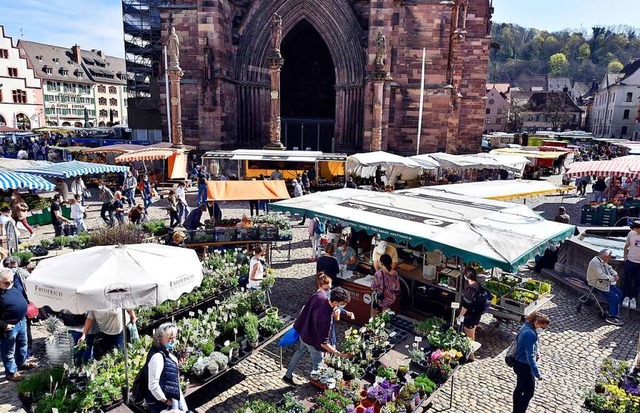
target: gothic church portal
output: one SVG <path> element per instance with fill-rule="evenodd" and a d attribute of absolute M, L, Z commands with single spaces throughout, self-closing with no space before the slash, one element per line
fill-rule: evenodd
<path fill-rule="evenodd" d="M 381 149 L 406 154 L 416 154 L 422 47 L 427 49 L 426 84 L 420 152 L 446 151 L 453 153 L 478 152 L 484 122 L 486 77 L 490 46 L 491 0 L 172 0 L 171 5 L 161 8 L 163 34 L 168 38 L 170 27 L 174 26 L 181 41 L 182 92 L 184 143 L 203 149 L 262 148 L 269 140 L 270 112 L 270 70 L 271 20 L 275 12 L 282 18 L 282 58 L 280 103 L 281 121 L 281 141 L 289 150 L 294 148 L 341 152 L 369 151 L 375 146 L 376 128 L 381 136 Z M 387 39 L 382 67 L 375 64 L 379 32 Z M 381 82 L 382 97 L 374 96 L 374 82 Z M 375 115 L 378 107 L 382 108 L 380 120 Z M 375 73 L 382 68 L 383 78 Z"/>

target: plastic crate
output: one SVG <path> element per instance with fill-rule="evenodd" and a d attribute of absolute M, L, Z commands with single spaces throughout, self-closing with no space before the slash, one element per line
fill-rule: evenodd
<path fill-rule="evenodd" d="M 516 300 L 508 298 L 506 296 L 501 298 L 500 302 L 500 306 L 505 309 L 509 310 L 521 315 L 526 315 L 536 306 L 537 302 L 533 302 L 529 304 L 526 304 Z"/>
<path fill-rule="evenodd" d="M 580 223 L 583 224 L 597 225 L 601 222 L 600 217 L 600 215 L 596 213 L 598 212 L 593 212 L 590 210 L 587 211 L 583 210 L 581 214 L 581 218 Z"/>
<path fill-rule="evenodd" d="M 486 282 L 484 286 L 486 289 L 487 285 L 498 285 L 503 287 L 509 291 L 509 293 L 512 289 L 509 285 L 501 283 L 497 281 L 490 280 Z M 491 303 L 493 305 L 497 305 L 499 304 L 502 297 L 503 296 L 497 296 L 492 293 L 492 298 L 493 296 Z"/>
<path fill-rule="evenodd" d="M 541 297 L 547 296 L 551 293 L 552 285 L 549 283 L 531 279 L 528 280 L 524 281 L 523 284 L 533 284 L 535 287 L 534 293 L 535 291 Z M 545 284 L 549 286 L 549 291 L 544 293 L 540 290 L 543 284 Z M 525 288 L 521 288 L 528 291 L 532 291 Z"/>
<path fill-rule="evenodd" d="M 508 294 L 502 297 L 500 301 L 500 306 L 508 310 L 514 311 L 519 314 L 526 314 L 537 304 L 539 297 L 540 297 L 538 293 L 520 288 L 516 287 L 513 292 L 525 292 L 531 294 L 535 297 L 531 303 L 529 304 L 524 303 L 512 298 Z"/>

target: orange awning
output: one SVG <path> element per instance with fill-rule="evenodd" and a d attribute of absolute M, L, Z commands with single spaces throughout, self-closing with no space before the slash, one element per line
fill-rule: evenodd
<path fill-rule="evenodd" d="M 239 201 L 262 200 L 274 200 L 289 199 L 290 197 L 286 187 L 285 181 L 277 180 L 279 181 L 250 180 L 252 181 L 207 181 L 208 191 L 208 200 L 214 201 Z"/>
<path fill-rule="evenodd" d="M 118 163 L 130 162 L 134 161 L 155 160 L 160 160 L 167 159 L 178 153 L 185 152 L 181 149 L 165 148 L 148 148 L 144 149 L 135 151 L 121 155 L 115 158 L 115 161 Z"/>

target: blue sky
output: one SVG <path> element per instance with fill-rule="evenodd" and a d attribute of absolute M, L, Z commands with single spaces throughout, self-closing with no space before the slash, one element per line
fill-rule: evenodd
<path fill-rule="evenodd" d="M 606 26 L 617 25 L 625 25 L 640 27 L 640 0 L 492 0 L 495 10 L 493 22 L 501 22 L 515 23 L 525 27 L 533 27 L 550 31 L 558 31 L 566 28 L 575 29 L 583 28 L 590 32 L 592 27 L 596 25 Z"/>
<path fill-rule="evenodd" d="M 0 25 L 4 25 L 6 34 L 13 37 L 16 42 L 22 35 L 25 40 L 29 40 L 69 47 L 75 44 L 87 49 L 100 49 L 112 56 L 123 56 L 123 43 L 121 5 L 121 0 L 0 0 Z M 494 21 L 515 23 L 527 27 L 534 27 L 551 31 L 567 28 L 585 28 L 588 32 L 593 25 L 627 25 L 640 26 L 638 0 L 493 0 L 495 9 Z"/>
<path fill-rule="evenodd" d="M 120 0 L 0 0 L 0 25 L 5 26 L 5 34 L 13 38 L 14 44 L 21 37 L 27 40 L 69 47 L 77 44 L 86 49 L 95 49 L 102 50 L 112 56 L 124 57 L 122 12 Z"/>

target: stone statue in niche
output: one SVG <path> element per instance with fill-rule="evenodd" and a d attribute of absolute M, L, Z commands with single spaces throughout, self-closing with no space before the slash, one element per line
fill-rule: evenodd
<path fill-rule="evenodd" d="M 180 41 L 175 31 L 175 27 L 171 27 L 169 39 L 168 51 L 169 63 L 169 68 L 179 68 Z"/>
<path fill-rule="evenodd" d="M 377 69 L 383 69 L 384 67 L 386 57 L 387 45 L 386 38 L 381 31 L 378 31 L 376 43 L 376 55 L 374 63 Z"/>
<path fill-rule="evenodd" d="M 282 17 L 275 12 L 272 17 L 271 26 L 271 47 L 273 51 L 281 52 L 280 51 L 282 36 Z"/>
<path fill-rule="evenodd" d="M 206 109 L 212 109 L 213 107 L 213 92 L 211 86 L 207 86 L 204 93 L 203 102 L 203 107 Z"/>
<path fill-rule="evenodd" d="M 209 81 L 213 79 L 214 77 L 214 64 L 213 51 L 211 47 L 206 47 L 205 52 L 205 79 Z"/>

